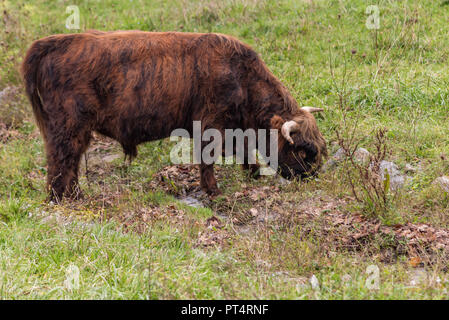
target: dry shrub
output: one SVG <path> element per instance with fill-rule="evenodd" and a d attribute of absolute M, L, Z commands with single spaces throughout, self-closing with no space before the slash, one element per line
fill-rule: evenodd
<path fill-rule="evenodd" d="M 375 152 L 370 154 L 369 161 L 361 162 L 355 155 L 358 149 L 358 143 L 354 142 L 356 139 L 347 139 L 343 137 L 337 129 L 336 132 L 339 146 L 342 148 L 346 157 L 346 164 L 349 164 L 344 169 L 353 195 L 358 202 L 363 205 L 366 212 L 383 218 L 387 217 L 391 207 L 393 196 L 390 190 L 390 177 L 387 171 L 383 180 L 381 173 L 381 164 L 390 152 L 388 146 L 386 134 L 387 129 L 377 129 L 374 134 L 374 145 Z"/>

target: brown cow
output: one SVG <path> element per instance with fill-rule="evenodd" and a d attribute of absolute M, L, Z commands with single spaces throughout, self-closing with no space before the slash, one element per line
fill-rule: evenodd
<path fill-rule="evenodd" d="M 27 94 L 31 102 L 34 114 L 45 142 L 48 166 L 48 186 L 51 198 L 60 199 L 64 196 L 75 197 L 79 195 L 78 182 L 78 172 L 80 157 L 87 150 L 93 130 L 114 139 L 122 145 L 125 154 L 131 158 L 137 155 L 137 145 L 144 142 L 165 138 L 176 128 L 184 128 L 191 133 L 193 120 L 202 121 L 202 129 L 213 128 L 222 129 L 280 129 L 278 145 L 280 173 L 285 177 L 310 175 L 318 169 L 326 152 L 325 142 L 310 111 L 300 109 L 288 91 L 268 69 L 257 53 L 247 45 L 228 35 L 172 32 L 163 33 L 132 31 L 104 32 L 93 31 L 79 34 L 55 35 L 35 41 L 27 52 L 22 68 Z M 219 192 L 212 165 L 201 163 L 201 187 L 211 194 Z"/>

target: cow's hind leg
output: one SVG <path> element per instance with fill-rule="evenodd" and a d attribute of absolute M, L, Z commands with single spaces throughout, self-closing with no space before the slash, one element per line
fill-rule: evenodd
<path fill-rule="evenodd" d="M 80 198 L 81 194 L 78 184 L 78 174 L 80 159 L 82 155 L 88 147 L 91 136 L 91 132 L 87 130 L 83 130 L 74 135 L 67 131 L 61 130 L 58 136 L 50 136 L 46 143 L 48 170 L 48 178 L 47 183 L 50 194 L 50 199 L 54 201 L 60 201 L 64 196 L 72 199 L 76 199 Z"/>
<path fill-rule="evenodd" d="M 81 196 L 80 190 L 78 184 L 78 174 L 80 159 L 82 155 L 88 147 L 91 137 L 91 130 L 85 123 L 77 122 L 70 126 L 67 122 L 61 123 L 53 122 L 47 128 L 46 148 L 48 169 L 47 178 L 47 185 L 50 196 L 50 200 L 56 201 L 60 201 L 64 196 L 75 200 Z"/>

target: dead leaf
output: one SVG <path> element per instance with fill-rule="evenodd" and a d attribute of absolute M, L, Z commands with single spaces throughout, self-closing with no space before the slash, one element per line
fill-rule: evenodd
<path fill-rule="evenodd" d="M 420 257 L 413 257 L 409 259 L 409 263 L 411 267 L 416 268 L 422 266 L 422 261 Z"/>
<path fill-rule="evenodd" d="M 206 227 L 211 228 L 215 228 L 219 229 L 223 228 L 224 224 L 223 223 L 218 217 L 214 216 L 212 216 L 206 220 Z"/>

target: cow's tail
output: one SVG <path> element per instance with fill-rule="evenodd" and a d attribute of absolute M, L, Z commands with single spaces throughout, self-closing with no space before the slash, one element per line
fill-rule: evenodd
<path fill-rule="evenodd" d="M 50 52 L 54 50 L 54 41 L 46 41 L 46 39 L 42 39 L 36 41 L 32 44 L 25 57 L 22 64 L 21 70 L 26 90 L 26 94 L 30 100 L 35 118 L 42 135 L 46 140 L 46 124 L 48 119 L 48 115 L 44 110 L 38 87 L 39 75 L 39 69 L 41 64 L 41 60 Z"/>

